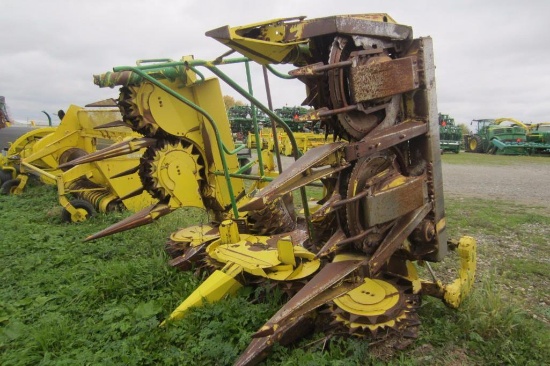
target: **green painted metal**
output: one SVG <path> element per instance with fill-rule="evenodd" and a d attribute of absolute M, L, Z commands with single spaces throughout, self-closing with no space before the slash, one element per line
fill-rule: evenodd
<path fill-rule="evenodd" d="M 527 135 L 527 141 L 529 145 L 530 153 L 536 155 L 550 155 L 550 123 L 542 123 L 531 127 Z"/>
<path fill-rule="evenodd" d="M 258 123 L 257 118 L 255 105 L 252 103 L 251 107 L 253 127 L 254 132 L 256 141 L 259 142 L 260 140 Z M 245 62 L 245 67 L 247 79 L 248 91 L 252 97 L 253 93 L 251 75 L 249 62 L 247 59 Z M 264 176 L 264 168 L 263 159 L 261 151 L 261 144 L 256 142 L 256 148 L 257 154 L 259 161 L 259 168 L 260 176 Z"/>
<path fill-rule="evenodd" d="M 506 126 L 495 124 L 495 119 L 478 119 L 471 122 L 477 124 L 477 132 L 471 136 L 467 136 L 465 143 L 468 145 L 472 139 L 476 139 L 478 143 L 479 147 L 472 152 L 490 153 L 500 155 L 529 155 L 529 145 L 526 140 L 526 133 L 525 129 L 519 126 Z M 466 146 L 466 151 L 472 151 Z"/>
<path fill-rule="evenodd" d="M 205 62 L 204 66 L 229 85 L 245 98 L 255 105 L 270 117 L 275 120 L 280 127 L 286 132 L 290 139 L 294 154 L 295 161 L 300 157 L 300 155 L 296 141 L 290 128 L 283 120 L 267 107 L 261 103 L 255 98 L 244 90 L 241 86 L 236 83 L 214 65 L 214 64 Z M 309 209 L 305 187 L 301 187 L 300 192 L 305 216 L 308 223 L 310 218 Z"/>
<path fill-rule="evenodd" d="M 283 129 L 288 136 L 294 152 L 294 156 L 296 160 L 301 156 L 291 129 L 283 119 L 253 96 L 248 58 L 241 57 L 229 59 L 217 59 L 213 61 L 199 60 L 193 60 L 173 61 L 169 59 L 163 59 L 141 60 L 138 66 L 122 66 L 114 67 L 112 72 L 108 72 L 94 77 L 95 84 L 101 87 L 113 87 L 117 85 L 128 85 L 147 80 L 164 91 L 195 110 L 204 116 L 212 127 L 215 133 L 217 143 L 220 150 L 229 155 L 234 154 L 243 149 L 245 145 L 240 145 L 235 149 L 231 151 L 223 144 L 219 131 L 214 120 L 206 111 L 171 88 L 163 84 L 160 80 L 167 79 L 171 81 L 178 79 L 187 82 L 186 70 L 191 70 L 197 74 L 201 80 L 196 81 L 200 83 L 204 78 L 203 74 L 198 71 L 197 67 L 205 67 L 250 102 L 253 107 L 259 109 L 275 121 L 277 125 Z M 217 65 L 237 64 L 235 63 L 245 63 L 248 86 L 248 91 L 243 88 L 219 69 Z M 244 178 L 249 176 L 242 174 L 230 174 L 224 154 L 222 152 L 221 156 L 223 171 L 215 174 L 224 175 L 228 189 L 233 212 L 236 218 L 239 218 L 235 196 L 231 182 L 231 177 L 240 177 Z M 305 187 L 301 187 L 300 193 L 305 215 L 308 222 L 310 216 Z M 260 161 L 260 181 L 270 181 L 270 177 L 264 177 L 261 149 L 257 154 Z M 278 72 L 271 67 L 268 67 L 269 71 L 280 77 L 287 79 L 293 78 Z M 259 141 L 258 122 L 256 118 L 254 122 L 257 141 Z M 238 172 L 245 171 L 243 166 Z"/>
<path fill-rule="evenodd" d="M 52 126 L 52 120 L 50 116 L 47 112 L 43 110 L 44 111 L 40 111 L 43 113 L 47 116 L 48 120 L 48 125 L 51 126 Z"/>
<path fill-rule="evenodd" d="M 268 64 L 264 66 L 272 73 L 278 77 L 284 79 L 293 79 L 296 77 L 286 74 L 282 73 L 277 70 L 272 66 Z"/>
<path fill-rule="evenodd" d="M 124 66 L 112 69 L 116 72 L 125 71 L 129 71 L 148 81 L 200 113 L 207 119 L 214 131 L 218 147 L 228 155 L 235 154 L 242 149 L 242 146 L 232 151 L 229 151 L 222 141 L 219 131 L 215 122 L 211 116 L 202 108 L 167 86 L 163 84 L 158 80 L 148 74 L 139 67 L 129 66 Z M 224 153 L 220 155 L 224 172 L 224 176 L 227 184 L 231 203 L 234 216 L 237 220 L 239 217 L 236 201 Z"/>
<path fill-rule="evenodd" d="M 461 143 L 463 139 L 462 134 L 462 129 L 456 125 L 454 119 L 448 115 L 439 113 L 439 122 L 440 144 L 440 149 L 443 151 L 450 151 L 455 153 L 459 153 Z"/>

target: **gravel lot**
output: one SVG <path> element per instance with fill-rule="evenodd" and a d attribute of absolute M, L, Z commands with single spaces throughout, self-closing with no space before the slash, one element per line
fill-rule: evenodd
<path fill-rule="evenodd" d="M 486 166 L 449 164 L 443 163 L 444 196 L 457 197 L 476 197 L 494 199 L 499 199 L 516 202 L 523 204 L 544 207 L 550 212 L 550 165 L 533 164 L 506 166 Z"/>
<path fill-rule="evenodd" d="M 514 202 L 531 206 L 544 207 L 546 212 L 550 213 L 550 165 L 538 164 L 512 165 L 466 165 L 442 163 L 445 197 L 466 197 L 496 199 Z M 284 167 L 288 167 L 292 162 L 294 158 L 282 157 Z"/>

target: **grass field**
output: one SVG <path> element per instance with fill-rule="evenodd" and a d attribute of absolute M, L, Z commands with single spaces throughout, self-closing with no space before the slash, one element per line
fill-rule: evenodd
<path fill-rule="evenodd" d="M 237 296 L 193 311 L 183 320 L 162 328 L 157 325 L 204 279 L 169 268 L 163 248 L 166 237 L 177 228 L 206 220 L 198 210 L 180 210 L 151 225 L 86 244 L 81 239 L 125 217 L 125 213 L 99 215 L 81 224 L 63 224 L 53 187 L 34 185 L 21 196 L 0 197 L 0 221 L 2 225 L 0 240 L 1 275 L 0 296 L 0 365 L 230 365 L 246 347 L 252 335 L 283 303 L 279 293 L 262 293 L 251 287 L 244 288 Z M 266 365 L 285 365 L 541 365 L 550 363 L 550 262 L 548 254 L 548 239 L 550 235 L 550 217 L 532 208 L 480 200 L 447 199 L 447 222 L 453 236 L 467 234 L 477 238 L 479 250 L 479 270 L 473 294 L 460 310 L 449 309 L 436 299 L 425 298 L 420 311 L 422 322 L 419 339 L 405 351 L 377 350 L 375 358 L 366 341 L 315 334 L 291 348 L 276 347 Z M 455 255 L 434 266 L 443 278 L 451 277 L 457 264 Z"/>
<path fill-rule="evenodd" d="M 550 165 L 550 159 L 546 156 L 517 156 L 467 153 L 462 152 L 458 154 L 450 153 L 446 153 L 442 155 L 442 160 L 447 163 L 451 164 L 482 165 L 496 165 L 509 166 L 529 164 L 546 165 Z"/>

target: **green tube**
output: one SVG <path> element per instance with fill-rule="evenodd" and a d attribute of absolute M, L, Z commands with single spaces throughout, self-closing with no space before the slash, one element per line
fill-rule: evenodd
<path fill-rule="evenodd" d="M 218 147 L 228 154 L 234 154 L 241 149 L 236 149 L 233 151 L 229 151 L 223 143 L 218 129 L 212 117 L 203 109 L 191 101 L 181 95 L 172 89 L 146 73 L 139 68 L 131 66 L 133 67 L 120 67 L 116 68 L 116 72 L 123 71 L 129 71 L 152 83 L 158 87 L 203 115 L 208 120 L 214 131 Z M 220 154 L 226 182 L 228 189 L 234 215 L 236 219 L 239 218 L 236 202 L 228 169 L 224 153 Z"/>

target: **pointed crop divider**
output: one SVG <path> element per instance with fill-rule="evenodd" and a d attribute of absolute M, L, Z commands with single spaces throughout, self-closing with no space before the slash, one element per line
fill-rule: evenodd
<path fill-rule="evenodd" d="M 347 237 L 346 235 L 340 227 L 329 239 L 325 244 L 318 252 L 315 256 L 315 258 L 320 258 L 332 253 L 336 251 L 340 245 L 340 243 L 346 239 Z"/>
<path fill-rule="evenodd" d="M 110 146 L 106 148 L 63 164 L 59 165 L 59 169 L 70 168 L 77 165 L 98 161 L 125 155 L 153 145 L 158 141 L 152 138 L 136 138 L 131 140 L 121 142 Z"/>
<path fill-rule="evenodd" d="M 104 124 L 94 127 L 95 130 L 104 129 L 120 127 L 125 127 L 130 128 L 130 125 L 125 122 L 121 120 L 117 120 L 109 123 Z"/>
<path fill-rule="evenodd" d="M 239 208 L 239 211 L 259 210 L 264 208 L 267 204 L 289 192 L 302 187 L 314 181 L 344 169 L 348 165 L 324 168 L 308 173 L 311 168 L 317 167 L 333 154 L 345 146 L 345 142 L 334 142 L 334 143 L 323 145 L 309 150 L 298 160 L 285 170 L 278 176 L 267 186 L 260 191 L 259 194 L 248 203 Z"/>
<path fill-rule="evenodd" d="M 126 194 L 126 195 L 119 197 L 120 200 L 124 200 L 135 197 L 139 195 L 145 191 L 146 190 L 142 187 L 140 187 L 135 190 Z"/>
<path fill-rule="evenodd" d="M 165 204 L 156 203 L 117 223 L 101 231 L 86 238 L 84 241 L 89 241 L 111 235 L 128 230 L 151 223 L 155 220 L 172 212 L 174 209 Z"/>
<path fill-rule="evenodd" d="M 195 259 L 205 253 L 205 249 L 212 241 L 208 241 L 200 244 L 194 247 L 191 247 L 186 250 L 184 254 L 178 257 L 171 259 L 168 263 L 171 267 L 176 267 L 181 270 L 190 270 Z"/>
<path fill-rule="evenodd" d="M 429 212 L 433 206 L 431 202 L 428 202 L 421 207 L 397 219 L 396 222 L 388 234 L 368 262 L 369 270 L 370 274 L 373 275 L 377 273 L 394 253 L 398 249 L 399 249 L 404 241 L 412 232 Z"/>
<path fill-rule="evenodd" d="M 345 282 L 335 286 L 350 274 L 366 264 L 366 260 L 348 260 L 328 263 L 293 297 L 253 336 L 253 340 L 248 347 L 241 355 L 235 364 L 240 366 L 256 364 L 264 358 L 271 347 L 277 342 L 285 337 L 286 333 L 292 330 L 293 326 L 306 318 L 310 312 L 361 285 L 361 281 L 353 282 Z"/>

